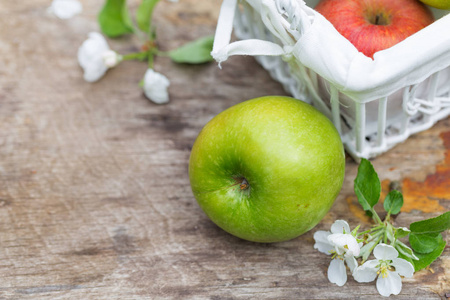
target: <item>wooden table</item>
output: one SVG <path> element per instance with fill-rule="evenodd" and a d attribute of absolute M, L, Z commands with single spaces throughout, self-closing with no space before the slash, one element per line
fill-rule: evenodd
<path fill-rule="evenodd" d="M 343 288 L 329 283 L 326 274 L 329 258 L 313 249 L 313 231 L 328 230 L 335 219 L 347 219 L 353 228 L 360 222 L 366 229 L 370 223 L 357 203 L 352 187 L 358 165 L 348 157 L 344 186 L 332 209 L 315 229 L 291 241 L 273 244 L 260 244 L 243 241 L 226 233 L 214 225 L 200 209 L 191 193 L 188 176 L 188 160 L 191 147 L 198 133 L 207 121 L 223 110 L 246 99 L 266 95 L 287 93 L 250 57 L 232 57 L 219 69 L 215 63 L 197 66 L 176 65 L 166 58 L 157 58 L 155 68 L 171 79 L 170 104 L 156 105 L 147 100 L 138 84 L 147 68 L 143 62 L 126 62 L 111 71 L 99 82 L 91 84 L 84 81 L 76 57 L 77 49 L 91 31 L 98 31 L 96 16 L 103 1 L 83 1 L 84 13 L 69 20 L 60 20 L 46 12 L 51 0 L 27 0 L 23 1 L 2 1 L 0 8 L 0 299 L 272 299 L 379 298 L 375 284 L 358 284 L 351 277 Z M 392 181 L 401 186 L 405 200 L 403 211 L 395 220 L 398 226 L 408 226 L 410 222 L 438 215 L 450 208 L 450 119 L 446 118 L 428 130 L 412 137 L 389 152 L 373 160 L 386 194 Z M 202 36 L 213 34 L 220 6 L 220 0 L 182 0 L 175 4 L 161 0 L 155 15 L 161 49 L 168 50 Z M 442 256 L 429 269 L 416 273 L 412 279 L 405 279 L 400 299 L 445 299 L 449 292 L 450 251 L 448 245 Z M 109 40 L 112 48 L 122 53 L 136 52 L 140 44 L 133 37 Z M 128 4 L 134 11 L 140 1 L 134 0 Z"/>

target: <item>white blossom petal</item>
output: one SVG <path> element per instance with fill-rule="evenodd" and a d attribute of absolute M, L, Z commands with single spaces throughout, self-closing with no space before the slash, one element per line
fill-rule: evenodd
<path fill-rule="evenodd" d="M 95 63 L 93 64 L 88 66 L 84 69 L 84 73 L 83 77 L 85 81 L 90 82 L 94 82 L 99 80 L 106 72 L 108 68 L 103 64 L 99 63 Z"/>
<path fill-rule="evenodd" d="M 100 58 L 100 53 L 110 50 L 110 49 L 106 41 L 102 35 L 96 32 L 92 32 L 88 34 L 88 39 L 83 42 L 78 51 L 78 60 L 80 65 L 83 69 L 89 66 L 93 60 Z"/>
<path fill-rule="evenodd" d="M 388 276 L 384 277 L 380 275 L 377 280 L 376 284 L 378 292 L 383 296 L 388 297 L 392 294 L 397 295 L 401 292 L 402 286 L 402 284 L 400 276 L 395 272 L 389 271 L 387 269 L 387 275 Z"/>
<path fill-rule="evenodd" d="M 109 68 L 115 67 L 121 60 L 123 58 L 114 51 L 110 50 L 107 50 L 109 51 L 105 51 L 102 55 L 102 58 L 104 62 L 105 65 Z"/>
<path fill-rule="evenodd" d="M 352 274 L 354 278 L 357 282 L 369 282 L 374 281 L 377 276 L 377 271 L 379 270 L 375 267 L 378 263 L 378 261 L 376 260 L 372 260 L 366 262 L 362 265 L 358 267 L 354 270 Z"/>
<path fill-rule="evenodd" d="M 364 266 L 366 268 L 370 268 L 375 270 L 379 270 L 377 268 L 378 263 L 379 264 L 378 260 L 368 260 L 370 261 L 366 261 L 362 266 Z"/>
<path fill-rule="evenodd" d="M 413 276 L 414 272 L 414 268 L 412 264 L 404 259 L 400 258 L 394 258 L 392 263 L 391 265 L 395 267 L 395 270 L 399 275 L 410 278 Z"/>
<path fill-rule="evenodd" d="M 327 238 L 331 233 L 327 231 L 316 231 L 313 236 L 315 241 L 314 248 L 323 253 L 330 255 L 331 253 L 330 251 L 334 250 L 334 246 L 329 242 Z"/>
<path fill-rule="evenodd" d="M 358 265 L 358 264 L 354 256 L 350 256 L 345 258 L 345 261 L 351 272 L 353 272 Z"/>
<path fill-rule="evenodd" d="M 330 263 L 327 273 L 329 281 L 338 285 L 338 286 L 342 286 L 346 283 L 347 279 L 347 275 L 346 270 L 344 263 L 345 262 L 340 259 L 332 259 Z"/>
<path fill-rule="evenodd" d="M 337 247 L 336 250 L 337 253 L 340 254 L 346 253 L 346 255 L 351 256 L 358 256 L 360 252 L 360 248 L 356 238 L 349 234 L 335 233 L 337 234 L 332 234 L 328 236 L 328 240 L 329 242 Z"/>
<path fill-rule="evenodd" d="M 392 246 L 385 244 L 379 244 L 374 248 L 373 252 L 374 256 L 379 260 L 393 260 L 393 259 L 398 257 L 398 251 Z"/>
<path fill-rule="evenodd" d="M 352 232 L 350 230 L 349 224 L 344 220 L 336 220 L 331 227 L 331 233 L 348 233 Z"/>
<path fill-rule="evenodd" d="M 167 103 L 169 100 L 168 89 L 170 82 L 167 77 L 161 74 L 156 72 L 152 69 L 148 69 L 144 77 L 144 87 L 143 85 L 144 92 L 147 98 L 158 104 Z"/>
<path fill-rule="evenodd" d="M 49 6 L 49 11 L 59 18 L 62 19 L 68 19 L 82 12 L 82 4 L 77 0 L 53 0 L 50 7 Z"/>
<path fill-rule="evenodd" d="M 105 38 L 100 34 L 96 32 L 90 32 L 88 38 L 88 39 L 84 41 L 78 50 L 78 61 L 80 65 L 84 71 L 84 79 L 89 82 L 93 82 L 98 80 L 104 75 L 108 68 L 103 58 L 103 54 L 111 51 L 107 42 Z"/>

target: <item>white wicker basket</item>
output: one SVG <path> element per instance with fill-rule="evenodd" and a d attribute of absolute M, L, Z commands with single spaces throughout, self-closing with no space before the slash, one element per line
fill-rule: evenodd
<path fill-rule="evenodd" d="M 450 26 L 450 16 L 441 11 L 437 21 L 404 41 L 386 50 L 376 53 L 373 60 L 361 54 L 344 38 L 335 30 L 333 26 L 312 8 L 317 1 L 309 1 L 307 6 L 302 0 L 239 0 L 224 0 L 219 18 L 212 55 L 220 63 L 232 55 L 253 55 L 264 68 L 269 71 L 272 77 L 282 83 L 285 89 L 296 98 L 311 103 L 331 119 L 339 132 L 346 149 L 355 159 L 375 157 L 408 138 L 412 134 L 428 129 L 439 120 L 447 117 L 450 113 L 450 36 L 447 31 Z M 230 43 L 232 26 L 239 40 Z"/>

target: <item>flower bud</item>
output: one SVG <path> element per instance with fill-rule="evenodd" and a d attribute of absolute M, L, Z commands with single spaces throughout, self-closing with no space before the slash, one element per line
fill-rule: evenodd
<path fill-rule="evenodd" d="M 109 68 L 115 67 L 121 60 L 121 56 L 116 53 L 115 51 L 110 50 L 103 52 L 102 56 L 104 64 Z"/>
<path fill-rule="evenodd" d="M 152 101 L 159 104 L 166 103 L 169 101 L 168 88 L 171 82 L 165 76 L 157 72 L 152 69 L 148 69 L 145 74 L 144 79 L 144 83 L 143 87 L 146 97 Z"/>

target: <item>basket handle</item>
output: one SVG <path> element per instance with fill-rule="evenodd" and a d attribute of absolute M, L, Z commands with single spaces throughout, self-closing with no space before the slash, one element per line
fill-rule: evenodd
<path fill-rule="evenodd" d="M 227 60 L 229 56 L 236 55 L 247 55 L 256 56 L 260 55 L 271 56 L 284 56 L 291 57 L 292 45 L 281 46 L 275 43 L 267 41 L 255 39 L 249 39 L 230 43 L 234 17 L 237 9 L 237 0 L 224 0 L 222 4 L 217 25 L 213 47 L 211 54 L 214 59 L 218 62 L 220 67 L 222 62 Z M 299 0 L 294 1 L 290 0 L 263 0 L 254 1 L 254 5 L 258 5 L 260 10 L 264 10 L 270 13 L 274 12 L 274 7 L 276 7 L 276 11 L 284 12 L 288 9 L 294 10 L 296 6 L 291 3 L 302 3 L 306 6 L 303 1 Z M 305 21 L 300 18 L 293 20 L 295 14 L 288 15 L 288 20 L 293 21 L 291 27 L 295 24 L 295 26 L 300 27 L 304 26 Z"/>
<path fill-rule="evenodd" d="M 231 42 L 231 37 L 235 15 L 238 13 L 238 0 L 223 0 L 218 20 L 213 47 L 211 55 L 221 66 L 221 62 L 226 61 L 231 55 L 272 56 L 281 56 L 284 61 L 295 59 L 306 67 L 313 70 L 319 75 L 336 86 L 340 90 L 344 90 L 347 84 L 349 70 L 356 58 L 359 65 L 370 65 L 371 59 L 362 54 L 358 55 L 358 51 L 350 42 L 337 32 L 331 23 L 313 9 L 307 6 L 303 0 L 242 0 L 249 5 L 259 14 L 264 25 L 281 43 L 279 44 L 269 41 L 254 39 L 248 39 Z M 326 43 L 323 39 L 323 34 L 326 34 Z"/>

